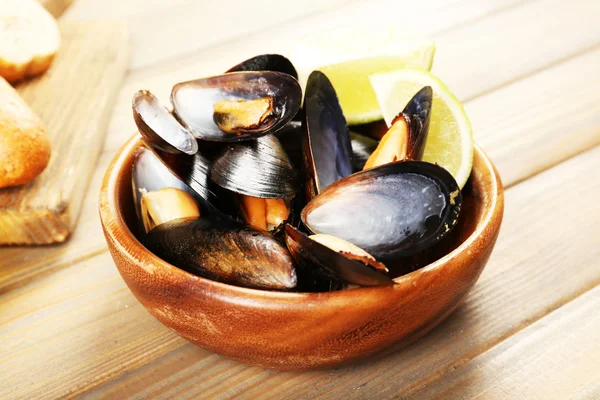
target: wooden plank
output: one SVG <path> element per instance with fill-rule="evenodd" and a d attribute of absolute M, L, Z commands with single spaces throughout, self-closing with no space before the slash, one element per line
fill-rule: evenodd
<path fill-rule="evenodd" d="M 600 307 L 600 286 L 592 290 L 533 324 L 527 328 L 425 388 L 411 397 L 417 399 L 504 399 L 511 398 L 534 399 L 600 399 L 600 315 L 597 311 Z"/>
<path fill-rule="evenodd" d="M 29 382 L 35 377 L 46 377 L 45 366 L 34 354 L 60 367 L 60 377 L 45 383 L 44 390 L 57 397 L 68 387 L 76 387 L 78 391 L 90 390 L 89 398 L 157 397 L 196 398 L 226 397 L 237 395 L 246 398 L 276 397 L 315 398 L 381 398 L 409 394 L 487 350 L 506 338 L 600 283 L 600 244 L 594 215 L 600 193 L 600 181 L 589 179 L 588 172 L 600 168 L 600 146 L 508 190 L 504 226 L 492 259 L 466 302 L 442 325 L 413 345 L 378 361 L 333 370 L 304 373 L 281 373 L 243 365 L 222 358 L 178 340 L 165 327 L 161 330 L 149 323 L 118 331 L 119 346 L 112 346 L 102 338 L 116 338 L 113 332 L 123 320 L 114 313 L 118 300 L 127 305 L 137 304 L 121 283 L 109 257 L 104 254 L 0 297 L 0 330 L 9 353 L 0 357 L 0 368 L 18 371 L 1 380 L 0 389 L 12 394 L 17 386 L 21 396 L 38 393 L 39 387 L 28 389 L 19 382 Z M 162 331 L 169 333 L 160 340 L 171 341 L 169 346 L 154 348 Z M 142 313 L 127 314 L 127 321 L 142 319 Z M 36 343 L 35 352 L 24 353 L 31 343 Z M 110 346 L 110 356 L 103 352 L 102 346 Z M 118 348 L 130 361 L 124 363 Z M 85 337 L 97 338 L 86 344 Z M 49 320 L 54 321 L 52 329 L 47 326 Z M 577 273 L 566 267 L 577 266 Z M 110 378 L 97 371 L 108 371 Z M 39 304 L 48 305 L 41 310 Z"/>
<path fill-rule="evenodd" d="M 505 184 L 509 186 L 555 165 L 585 150 L 600 144 L 600 104 L 596 88 L 600 87 L 600 77 L 596 72 L 600 63 L 600 46 L 592 51 L 493 92 L 482 96 L 466 103 L 466 109 L 471 119 L 476 141 L 484 148 L 495 163 Z"/>
<path fill-rule="evenodd" d="M 500 87 L 519 78 L 530 75 L 548 66 L 567 59 L 590 49 L 600 43 L 600 26 L 597 22 L 597 17 L 600 13 L 600 2 L 585 0 L 572 0 L 567 8 L 563 0 L 546 0 L 527 3 L 517 9 L 511 9 L 464 27 L 448 32 L 437 39 L 436 61 L 434 65 L 433 72 L 440 76 L 459 98 L 467 100 Z"/>
<path fill-rule="evenodd" d="M 80 216 L 77 223 L 77 227 L 67 242 L 59 245 L 41 246 L 36 247 L 16 246 L 0 248 L 0 294 L 15 288 L 86 259 L 107 251 L 98 216 L 98 200 L 101 181 L 112 155 L 104 154 L 99 159 L 96 167 L 92 174 L 87 194 L 83 202 Z"/>
<path fill-rule="evenodd" d="M 46 399 L 72 397 L 98 384 L 121 374 L 125 371 L 148 361 L 154 356 L 181 346 L 185 341 L 167 329 L 145 311 L 135 299 L 118 274 L 107 252 L 100 256 L 57 273 L 47 279 L 35 282 L 25 288 L 0 296 L 0 335 L 2 342 L 0 349 L 0 398 L 27 398 Z"/>
<path fill-rule="evenodd" d="M 73 2 L 73 0 L 37 0 L 56 18 L 60 17 L 70 6 Z"/>
<path fill-rule="evenodd" d="M 49 71 L 39 78 L 18 86 L 17 90 L 43 121 L 52 144 L 52 158 L 47 168 L 38 178 L 28 185 L 0 190 L 0 244 L 43 244 L 63 241 L 75 225 L 86 189 L 104 138 L 107 119 L 116 91 L 124 77 L 127 60 L 127 35 L 125 25 L 118 23 L 61 24 L 62 46 Z"/>
<path fill-rule="evenodd" d="M 303 18 L 313 14 L 333 9 L 342 9 L 355 0 L 331 0 L 326 2 L 318 0 L 306 0 L 301 3 L 282 2 L 277 0 L 255 0 L 251 2 L 235 2 L 226 7 L 220 2 L 193 1 L 157 2 L 152 0 L 148 6 L 145 1 L 135 0 L 124 3 L 111 0 L 113 9 L 104 2 L 86 1 L 76 8 L 67 17 L 81 19 L 115 18 L 113 8 L 118 16 L 126 16 L 132 35 L 133 52 L 132 57 L 132 68 L 141 68 L 171 58 L 194 52 L 205 46 L 213 45 L 277 26 L 279 30 L 292 20 Z"/>

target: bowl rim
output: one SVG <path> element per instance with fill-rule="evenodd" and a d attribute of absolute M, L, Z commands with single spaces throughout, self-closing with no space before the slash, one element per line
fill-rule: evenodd
<path fill-rule="evenodd" d="M 120 254 L 125 256 L 131 264 L 135 264 L 136 268 L 146 269 L 144 265 L 150 264 L 157 268 L 164 268 L 184 281 L 195 282 L 195 291 L 210 290 L 214 293 L 226 292 L 230 301 L 232 294 L 244 299 L 295 300 L 310 298 L 337 298 L 356 295 L 356 291 L 367 292 L 399 288 L 419 275 L 430 273 L 440 269 L 450 261 L 466 251 L 478 240 L 485 240 L 484 236 L 492 237 L 495 235 L 483 235 L 485 231 L 492 228 L 491 223 L 503 215 L 503 186 L 497 170 L 485 152 L 475 143 L 474 148 L 474 156 L 478 156 L 482 161 L 484 171 L 489 171 L 491 184 L 489 188 L 490 204 L 473 232 L 458 246 L 454 250 L 435 261 L 419 269 L 393 279 L 395 285 L 387 286 L 362 287 L 350 290 L 325 292 L 296 292 L 274 291 L 241 287 L 213 280 L 189 273 L 163 260 L 144 247 L 130 230 L 117 206 L 117 184 L 121 178 L 121 173 L 126 166 L 126 161 L 138 147 L 144 146 L 141 137 L 136 133 L 120 148 L 111 162 L 104 176 L 100 192 L 100 203 L 99 208 L 101 223 L 108 241 L 108 236 Z M 140 255 L 145 255 L 145 259 L 141 259 Z"/>

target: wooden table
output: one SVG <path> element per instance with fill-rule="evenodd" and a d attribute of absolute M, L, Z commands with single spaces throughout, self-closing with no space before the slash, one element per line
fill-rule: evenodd
<path fill-rule="evenodd" d="M 432 1 L 376 0 L 307 0 L 288 4 L 279 0 L 228 3 L 187 0 L 104 0 L 78 0 L 63 17 L 64 21 L 120 17 L 129 23 L 133 52 L 129 74 L 120 91 L 109 124 L 107 140 L 84 204 L 77 230 L 65 245 L 30 248 L 5 248 L 0 250 L 0 398 L 51 398 L 81 396 L 91 398 L 334 398 L 428 398 L 533 399 L 600 398 L 600 182 L 600 2 L 593 0 L 441 0 Z M 146 87 L 165 99 L 174 82 L 219 72 L 252 55 L 273 51 L 286 52 L 296 37 L 327 26 L 372 23 L 415 30 L 436 39 L 437 51 L 434 70 L 464 102 L 473 124 L 476 139 L 496 163 L 507 189 L 505 218 L 500 238 L 487 268 L 463 305 L 435 330 L 411 346 L 379 361 L 326 371 L 302 373 L 284 373 L 238 364 L 187 343 L 150 316 L 132 295 L 120 277 L 108 253 L 100 227 L 97 208 L 100 180 L 112 156 L 134 130 L 129 103 L 134 90 Z"/>

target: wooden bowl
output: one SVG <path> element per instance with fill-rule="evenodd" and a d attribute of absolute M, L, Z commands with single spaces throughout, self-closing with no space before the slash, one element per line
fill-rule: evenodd
<path fill-rule="evenodd" d="M 136 224 L 131 185 L 132 154 L 141 144 L 137 136 L 129 140 L 114 158 L 105 175 L 100 198 L 100 214 L 107 243 L 115 263 L 129 288 L 149 312 L 164 324 L 186 339 L 208 350 L 244 363 L 282 370 L 303 370 L 337 366 L 392 351 L 417 339 L 437 325 L 455 309 L 480 276 L 497 239 L 503 213 L 503 188 L 496 170 L 485 154 L 476 147 L 472 176 L 463 190 L 464 200 L 461 221 L 440 252 L 440 258 L 420 269 L 395 279 L 396 285 L 322 293 L 292 293 L 264 291 L 237 287 L 196 276 L 177 268 L 155 256 L 138 241 L 130 228 Z"/>

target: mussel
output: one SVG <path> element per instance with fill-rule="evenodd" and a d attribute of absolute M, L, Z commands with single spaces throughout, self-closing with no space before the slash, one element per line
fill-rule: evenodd
<path fill-rule="evenodd" d="M 285 238 L 287 246 L 295 260 L 306 269 L 326 278 L 362 286 L 369 286 L 390 285 L 394 282 L 386 275 L 387 269 L 384 265 L 378 262 L 370 255 L 363 250 L 339 238 L 327 235 L 319 235 L 307 236 L 288 224 L 285 231 Z"/>
<path fill-rule="evenodd" d="M 220 187 L 212 182 L 209 177 L 211 168 L 211 161 L 200 152 L 191 156 L 180 154 L 171 154 L 153 149 L 153 151 L 170 172 L 187 185 L 197 194 L 204 215 L 211 215 L 215 217 L 220 217 L 235 216 L 237 208 L 228 194 Z"/>
<path fill-rule="evenodd" d="M 406 160 L 421 160 L 423 155 L 428 134 L 428 129 L 432 103 L 432 88 L 428 86 L 421 89 L 408 103 L 403 111 L 393 120 L 390 128 L 381 139 L 380 143 L 367 160 L 363 168 L 367 169 L 387 163 L 392 162 Z"/>
<path fill-rule="evenodd" d="M 202 201 L 199 195 L 186 184 L 172 173 L 169 170 L 157 156 L 154 152 L 144 147 L 139 147 L 134 153 L 132 167 L 132 178 L 133 196 L 138 220 L 143 221 L 144 217 L 141 211 L 142 207 L 142 198 L 144 194 L 157 191 L 164 188 L 173 188 L 185 191 L 194 198 L 195 202 L 198 203 Z"/>
<path fill-rule="evenodd" d="M 181 152 L 191 155 L 195 154 L 198 150 L 198 145 L 196 140 L 192 134 L 179 123 L 176 119 L 158 100 L 153 94 L 145 90 L 141 90 L 135 93 L 132 103 L 133 114 L 134 120 L 142 137 L 146 143 L 165 152 L 177 154 Z"/>
<path fill-rule="evenodd" d="M 333 235 L 355 244 L 385 264 L 400 257 L 413 254 L 434 244 L 447 234 L 456 225 L 461 205 L 461 192 L 454 178 L 444 168 L 425 162 L 406 161 L 387 164 L 351 175 L 333 184 L 312 200 L 302 211 L 302 220 L 311 232 Z"/>
<path fill-rule="evenodd" d="M 296 79 L 298 79 L 298 75 L 296 70 L 290 60 L 283 56 L 278 54 L 264 54 L 253 57 L 238 64 L 228 70 L 227 72 L 254 71 L 268 71 L 281 72 L 290 75 Z"/>
<path fill-rule="evenodd" d="M 237 193 L 260 198 L 287 198 L 295 196 L 298 185 L 298 179 L 288 157 L 277 138 L 271 134 L 255 140 L 232 144 L 225 147 L 222 151 L 213 161 L 210 177 L 217 185 Z"/>
<path fill-rule="evenodd" d="M 351 146 L 353 155 L 352 154 L 352 159 L 353 171 L 355 172 L 359 171 L 363 169 L 365 164 L 371 155 L 379 145 L 379 141 L 367 136 L 357 133 L 350 131 Z"/>
<path fill-rule="evenodd" d="M 235 142 L 253 139 L 275 132 L 281 128 L 296 115 L 300 107 L 301 99 L 301 89 L 297 79 L 285 73 L 266 71 L 257 72 L 236 72 L 180 83 L 173 87 L 171 98 L 176 116 L 192 133 L 197 138 L 209 141 L 226 142 Z"/>
<path fill-rule="evenodd" d="M 308 199 L 312 199 L 328 186 L 353 172 L 352 165 L 352 152 L 347 125 L 334 88 L 326 75 L 318 71 L 314 71 L 310 75 L 307 83 L 304 104 L 305 112 L 303 150 L 304 154 L 307 184 L 306 190 Z"/>
<path fill-rule="evenodd" d="M 251 288 L 275 290 L 290 290 L 296 286 L 297 278 L 293 260 L 286 248 L 266 232 L 234 221 L 190 218 L 184 218 L 161 224 L 149 232 L 144 241 L 148 249 L 166 261 L 186 271 L 217 281 Z"/>

